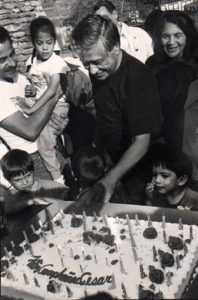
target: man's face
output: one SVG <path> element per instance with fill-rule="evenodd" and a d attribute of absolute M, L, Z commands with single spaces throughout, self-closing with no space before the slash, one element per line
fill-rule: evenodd
<path fill-rule="evenodd" d="M 13 47 L 10 41 L 8 40 L 3 43 L 0 43 L 0 78 L 10 79 L 14 79 L 15 75 L 16 77 L 17 69 L 16 71 L 17 66 L 17 62 L 15 52 Z"/>
<path fill-rule="evenodd" d="M 95 12 L 96 15 L 100 15 L 101 17 L 105 17 L 109 19 L 114 23 L 117 23 L 117 20 L 118 16 L 116 11 L 114 11 L 111 13 L 108 11 L 106 7 L 102 6 L 97 10 Z"/>
<path fill-rule="evenodd" d="M 108 78 L 113 74 L 114 74 L 117 69 L 119 65 L 119 57 L 120 51 L 118 46 L 115 46 L 110 52 L 106 52 L 102 43 L 99 42 L 94 46 L 87 52 L 80 53 L 80 58 L 83 63 L 84 66 L 89 72 L 92 77 L 98 80 L 104 80 Z"/>

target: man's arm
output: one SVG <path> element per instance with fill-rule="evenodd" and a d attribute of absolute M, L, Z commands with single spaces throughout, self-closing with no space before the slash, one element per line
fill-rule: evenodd
<path fill-rule="evenodd" d="M 41 96 L 32 107 L 28 108 L 22 108 L 24 112 L 30 115 L 34 113 L 38 110 L 44 105 L 47 103 L 48 103 L 49 99 L 50 99 L 55 96 L 56 92 L 57 92 L 58 86 L 60 82 L 60 74 L 55 74 L 50 78 L 47 89 L 44 92 Z"/>
<path fill-rule="evenodd" d="M 59 98 L 59 97 L 58 93 L 56 96 L 52 98 L 42 107 L 32 115 L 31 116 L 27 118 L 23 115 L 21 111 L 18 111 L 14 113 L 5 119 L 1 122 L 1 127 L 10 132 L 25 139 L 32 141 L 36 140 L 36 139 L 45 125 L 48 121 Z"/>
<path fill-rule="evenodd" d="M 114 188 L 117 181 L 121 179 L 127 172 L 128 171 L 138 163 L 143 156 L 144 156 L 148 149 L 150 141 L 150 134 L 148 133 L 149 134 L 144 134 L 136 136 L 133 140 L 131 145 L 124 154 L 116 165 L 109 171 L 105 177 L 100 180 L 100 181 L 104 186 L 106 190 L 105 197 L 105 202 L 108 202 L 113 193 Z"/>

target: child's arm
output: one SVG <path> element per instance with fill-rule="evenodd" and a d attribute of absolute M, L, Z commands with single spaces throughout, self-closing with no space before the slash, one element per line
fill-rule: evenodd
<path fill-rule="evenodd" d="M 32 114 L 39 109 L 45 104 L 49 101 L 50 98 L 54 97 L 57 91 L 59 83 L 60 83 L 60 74 L 53 74 L 55 75 L 51 76 L 48 84 L 48 88 L 46 89 L 42 95 L 37 101 L 31 108 L 23 108 L 23 110 L 26 114 L 30 115 Z"/>

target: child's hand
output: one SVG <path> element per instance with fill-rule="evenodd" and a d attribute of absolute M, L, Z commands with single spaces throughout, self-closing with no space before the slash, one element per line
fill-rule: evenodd
<path fill-rule="evenodd" d="M 155 178 L 153 177 L 151 182 L 149 183 L 147 183 L 146 188 L 146 192 L 145 190 L 147 198 L 150 199 L 152 198 L 152 194 L 154 190 L 156 182 L 155 184 Z"/>

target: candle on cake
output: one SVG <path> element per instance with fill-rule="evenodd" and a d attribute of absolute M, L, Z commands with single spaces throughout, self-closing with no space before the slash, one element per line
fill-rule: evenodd
<path fill-rule="evenodd" d="M 27 245 L 29 246 L 30 254 L 34 257 L 35 256 L 32 245 L 31 244 Z"/>
<path fill-rule="evenodd" d="M 106 256 L 106 265 L 109 266 L 108 258 Z"/>
<path fill-rule="evenodd" d="M 68 294 L 68 298 L 69 298 L 73 297 L 73 293 L 68 285 L 66 285 L 66 290 Z"/>
<path fill-rule="evenodd" d="M 60 256 L 62 267 L 64 267 L 64 263 L 63 258 L 61 251 L 61 248 L 59 244 L 57 247 L 57 248 L 59 256 Z"/>
<path fill-rule="evenodd" d="M 84 273 L 83 269 L 80 263 L 79 262 L 79 266 L 82 273 Z"/>
<path fill-rule="evenodd" d="M 116 288 L 116 282 L 114 274 L 112 274 L 111 277 L 112 277 L 112 281 L 110 287 L 109 285 L 109 290 L 111 290 Z"/>
<path fill-rule="evenodd" d="M 179 230 L 183 230 L 183 227 L 182 220 L 183 219 L 179 218 L 178 226 Z"/>
<path fill-rule="evenodd" d="M 188 249 L 186 244 L 185 241 L 183 245 L 184 254 L 185 256 L 188 252 Z"/>
<path fill-rule="evenodd" d="M 39 218 L 38 222 L 41 229 L 43 228 L 43 225 L 40 219 Z"/>
<path fill-rule="evenodd" d="M 85 255 L 84 248 L 82 246 L 82 251 L 83 259 L 85 259 Z"/>
<path fill-rule="evenodd" d="M 139 222 L 138 214 L 135 214 L 135 224 L 137 227 L 140 223 Z"/>
<path fill-rule="evenodd" d="M 107 228 L 109 228 L 108 220 L 107 219 L 106 215 L 103 216 L 104 223 Z"/>
<path fill-rule="evenodd" d="M 36 287 L 40 287 L 40 286 L 36 277 L 34 277 L 34 282 Z"/>
<path fill-rule="evenodd" d="M 6 257 L 9 258 L 10 256 L 6 246 L 3 247 L 4 251 Z"/>
<path fill-rule="evenodd" d="M 162 215 L 162 228 L 165 229 L 166 227 L 166 220 L 165 215 Z"/>
<path fill-rule="evenodd" d="M 153 255 L 153 260 L 154 262 L 158 261 L 157 256 L 157 252 L 155 246 L 152 247 Z"/>
<path fill-rule="evenodd" d="M 190 232 L 190 240 L 194 239 L 193 238 L 193 229 L 191 224 L 190 226 L 190 230 L 189 228 Z"/>
<path fill-rule="evenodd" d="M 136 249 L 133 245 L 132 248 L 135 264 L 138 260 L 138 258 Z"/>
<path fill-rule="evenodd" d="M 166 232 L 167 231 L 163 230 L 163 240 L 166 245 L 167 243 L 167 239 Z"/>
<path fill-rule="evenodd" d="M 65 216 L 63 209 L 60 209 L 60 213 L 62 217 L 63 220 Z"/>
<path fill-rule="evenodd" d="M 97 258 L 95 252 L 94 253 L 94 258 L 96 265 L 98 261 L 97 262 Z"/>
<path fill-rule="evenodd" d="M 151 217 L 148 215 L 147 219 L 148 217 L 148 227 L 151 227 L 152 225 Z"/>
<path fill-rule="evenodd" d="M 29 246 L 29 243 L 30 245 L 29 240 L 25 231 L 24 229 L 23 231 L 22 231 L 26 242 Z"/>
<path fill-rule="evenodd" d="M 28 277 L 27 276 L 25 272 L 23 272 L 23 276 L 25 284 L 28 285 L 29 283 Z"/>
<path fill-rule="evenodd" d="M 83 211 L 83 227 L 84 231 L 87 231 L 87 220 L 86 213 L 87 212 Z"/>
<path fill-rule="evenodd" d="M 36 231 L 33 224 L 30 225 L 33 233 L 34 233 L 35 235 Z"/>
<path fill-rule="evenodd" d="M 132 227 L 128 214 L 126 214 L 126 216 L 129 232 L 130 238 L 132 247 L 136 247 L 136 244 L 134 238 L 133 239 Z"/>
<path fill-rule="evenodd" d="M 70 254 L 72 258 L 74 257 L 73 250 L 74 249 L 70 248 Z"/>
<path fill-rule="evenodd" d="M 12 249 L 16 248 L 15 247 L 14 241 L 11 240 L 11 243 L 10 241 Z"/>
<path fill-rule="evenodd" d="M 48 222 L 49 226 L 50 229 L 52 234 L 56 233 L 54 231 L 54 225 L 53 220 L 51 220 Z"/>
<path fill-rule="evenodd" d="M 120 269 L 123 274 L 127 274 L 125 270 L 123 262 L 121 258 L 121 256 L 119 261 L 120 263 Z"/>
<path fill-rule="evenodd" d="M 181 268 L 180 260 L 178 255 L 176 255 L 176 263 L 177 269 Z"/>
<path fill-rule="evenodd" d="M 93 214 L 94 218 L 93 216 L 93 222 L 97 222 L 98 220 L 98 218 L 96 212 L 94 210 Z"/>
<path fill-rule="evenodd" d="M 129 299 L 126 289 L 126 288 L 123 282 L 122 281 L 121 286 L 123 293 L 123 299 Z"/>

